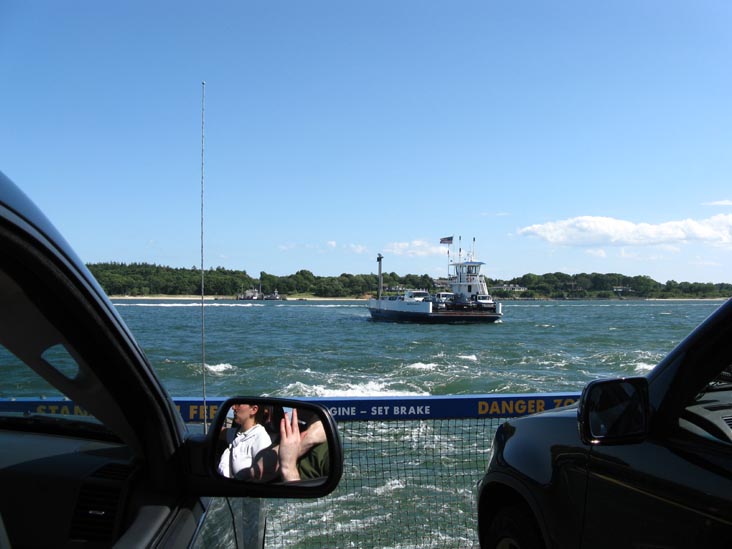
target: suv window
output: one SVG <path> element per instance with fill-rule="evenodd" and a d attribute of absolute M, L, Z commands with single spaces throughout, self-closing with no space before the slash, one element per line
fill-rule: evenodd
<path fill-rule="evenodd" d="M 732 443 L 732 365 L 728 365 L 721 371 L 699 391 L 683 411 L 679 423 L 681 427 L 689 431 L 705 437 Z"/>
<path fill-rule="evenodd" d="M 65 382 L 73 382 L 82 375 L 79 362 L 60 330 L 47 319 L 23 290 L 7 273 L 0 269 L 0 397 L 18 405 L 14 411 L 0 411 L 0 421 L 4 427 L 22 427 L 29 430 L 46 430 L 51 423 L 55 431 L 63 428 L 63 420 L 67 420 L 75 433 L 79 434 L 80 427 L 87 426 L 92 433 L 99 436 L 99 420 L 71 401 L 61 388 Z M 42 400 L 48 403 L 23 405 L 24 400 Z M 111 433 L 104 433 L 106 439 Z M 43 418 L 53 421 L 46 423 Z"/>
<path fill-rule="evenodd" d="M 64 395 L 49 383 L 34 372 L 24 363 L 9 351 L 4 345 L 0 344 L 0 369 L 2 373 L 2 381 L 0 381 L 0 398 L 14 399 L 20 397 L 37 398 L 44 399 L 50 397 L 63 397 Z M 67 367 L 62 367 L 65 371 Z"/>

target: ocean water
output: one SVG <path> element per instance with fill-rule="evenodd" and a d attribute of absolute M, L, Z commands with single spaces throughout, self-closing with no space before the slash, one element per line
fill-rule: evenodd
<path fill-rule="evenodd" d="M 579 391 L 592 378 L 645 374 L 690 331 L 721 305 L 722 301 L 514 301 L 504 303 L 504 317 L 501 323 L 482 325 L 427 325 L 372 322 L 364 301 L 307 301 L 271 302 L 214 301 L 205 303 L 206 384 L 208 396 L 224 397 L 239 394 L 293 396 L 390 396 Z M 473 490 L 487 463 L 489 442 L 487 422 L 444 425 L 369 422 L 366 426 L 347 424 L 345 475 L 336 491 L 325 499 L 267 502 L 267 547 L 477 547 L 477 523 Z M 201 396 L 201 302 L 181 301 L 115 301 L 172 396 Z M 200 547 L 232 547 L 229 515 L 222 500 L 215 500 L 199 543 Z"/>
<path fill-rule="evenodd" d="M 430 325 L 372 322 L 364 301 L 207 301 L 204 307 L 206 388 L 208 397 L 224 397 L 238 394 L 284 396 L 381 396 L 544 392 L 580 390 L 588 381 L 601 377 L 644 374 L 724 301 L 505 301 L 503 319 L 500 323 L 483 325 Z M 172 396 L 201 397 L 202 314 L 200 301 L 152 300 L 116 300 L 116 307 L 135 335 Z"/>

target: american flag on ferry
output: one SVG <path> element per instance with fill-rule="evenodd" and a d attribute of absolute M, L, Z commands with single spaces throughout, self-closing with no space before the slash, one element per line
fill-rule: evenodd
<path fill-rule="evenodd" d="M 440 244 L 452 244 L 453 242 L 453 236 L 448 236 L 450 237 L 444 237 L 440 239 Z"/>

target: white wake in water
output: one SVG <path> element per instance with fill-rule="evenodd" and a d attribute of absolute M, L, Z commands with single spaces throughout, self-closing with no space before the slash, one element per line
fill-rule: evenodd
<path fill-rule="evenodd" d="M 289 385 L 284 389 L 284 394 L 304 396 L 325 397 L 334 397 L 407 396 L 427 396 L 430 394 L 426 392 L 390 389 L 385 383 L 375 381 L 369 381 L 362 383 L 347 383 L 339 386 L 335 381 L 329 386 L 319 385 L 310 385 L 300 382 L 296 382 Z"/>
<path fill-rule="evenodd" d="M 213 365 L 205 364 L 206 369 L 209 373 L 216 374 L 222 374 L 237 369 L 234 365 L 226 363 L 218 364 Z"/>
<path fill-rule="evenodd" d="M 408 368 L 418 370 L 430 371 L 435 370 L 439 365 L 435 363 L 426 363 L 416 362 L 418 363 L 410 364 L 406 367 Z"/>

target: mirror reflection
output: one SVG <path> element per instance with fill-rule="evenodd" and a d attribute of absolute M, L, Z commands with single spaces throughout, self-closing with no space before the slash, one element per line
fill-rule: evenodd
<path fill-rule="evenodd" d="M 647 399 L 634 378 L 624 380 L 612 380 L 595 384 L 594 389 L 590 391 L 588 399 L 589 409 L 589 425 L 591 435 L 596 438 L 604 438 L 621 436 L 625 437 L 644 434 L 646 427 L 646 413 Z"/>
<path fill-rule="evenodd" d="M 243 400 L 229 407 L 219 433 L 219 448 L 216 465 L 218 474 L 223 477 L 252 482 L 293 482 L 325 478 L 329 471 L 329 449 L 325 430 L 318 409 L 304 404 L 295 408 L 284 407 L 254 400 L 248 402 Z"/>

